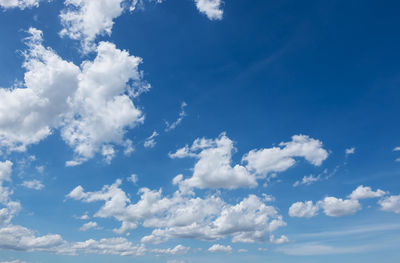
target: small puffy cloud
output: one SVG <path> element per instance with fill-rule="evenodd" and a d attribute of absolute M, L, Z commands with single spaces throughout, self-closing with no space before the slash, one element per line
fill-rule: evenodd
<path fill-rule="evenodd" d="M 358 186 L 349 196 L 351 199 L 360 200 L 358 199 L 376 198 L 381 197 L 387 194 L 388 193 L 379 189 L 376 192 L 372 191 L 371 187 L 366 187 L 362 185 Z"/>
<path fill-rule="evenodd" d="M 292 185 L 295 187 L 302 185 L 310 185 L 321 180 L 321 175 L 316 176 L 312 175 L 308 175 L 310 176 L 304 176 L 301 181 L 297 181 Z"/>
<path fill-rule="evenodd" d="M 28 181 L 24 181 L 21 185 L 24 187 L 35 190 L 41 190 L 45 187 L 44 186 L 40 181 L 36 180 L 32 180 Z"/>
<path fill-rule="evenodd" d="M 333 197 L 325 197 L 325 198 L 317 204 L 323 209 L 325 214 L 329 216 L 336 217 L 344 216 L 353 214 L 360 210 L 361 210 L 361 206 L 358 200 L 350 199 L 348 199 L 344 200 L 339 198 Z"/>
<path fill-rule="evenodd" d="M 147 148 L 154 148 L 156 144 L 155 138 L 159 135 L 156 130 L 152 133 L 152 135 L 147 138 L 146 139 L 144 143 L 144 147 Z"/>
<path fill-rule="evenodd" d="M 5 8 L 3 9 L 18 8 L 22 10 L 26 8 L 38 7 L 39 5 L 40 0 L 0 0 L 0 7 Z"/>
<path fill-rule="evenodd" d="M 97 228 L 98 228 L 98 226 L 97 222 L 89 221 L 91 222 L 86 223 L 81 226 L 79 230 L 82 231 L 86 231 L 90 229 Z"/>
<path fill-rule="evenodd" d="M 178 150 L 174 153 L 170 154 L 170 158 L 176 158 L 193 157 L 198 159 L 194 167 L 192 177 L 182 181 L 180 184 L 184 186 L 200 188 L 222 188 L 233 189 L 241 187 L 253 187 L 257 186 L 256 177 L 247 170 L 244 166 L 237 164 L 233 166 L 231 163 L 232 154 L 235 150 L 232 140 L 227 137 L 225 133 L 222 133 L 219 137 L 213 140 L 211 139 L 200 138 L 195 140 L 190 148 L 187 146 Z"/>
<path fill-rule="evenodd" d="M 138 176 L 135 174 L 131 174 L 128 178 L 127 180 L 133 183 L 134 184 L 136 184 L 138 181 Z"/>
<path fill-rule="evenodd" d="M 389 196 L 382 199 L 378 202 L 380 204 L 381 208 L 381 210 L 389 212 L 393 212 L 397 214 L 400 214 L 400 195 L 391 195 L 393 196 Z"/>
<path fill-rule="evenodd" d="M 218 252 L 231 253 L 233 250 L 231 246 L 230 245 L 226 246 L 218 244 L 215 244 L 211 246 L 208 250 L 210 252 L 214 252 L 212 253 Z"/>
<path fill-rule="evenodd" d="M 173 248 L 161 249 L 153 249 L 152 252 L 154 253 L 161 254 L 178 255 L 182 255 L 188 253 L 188 252 L 190 249 L 189 247 L 185 247 L 185 246 L 179 244 Z"/>
<path fill-rule="evenodd" d="M 82 216 L 73 216 L 76 218 L 82 220 L 88 220 L 90 218 L 87 212 L 86 213 L 81 215 Z"/>
<path fill-rule="evenodd" d="M 291 206 L 289 209 L 289 215 L 292 217 L 301 217 L 310 218 L 316 215 L 317 215 L 319 209 L 318 205 L 314 205 L 312 201 L 307 201 L 305 202 L 297 202 L 291 205 Z"/>
<path fill-rule="evenodd" d="M 238 252 L 241 253 L 246 253 L 249 251 L 246 249 L 239 249 Z"/>
<path fill-rule="evenodd" d="M 257 150 L 252 150 L 243 157 L 243 161 L 247 161 L 247 169 L 261 175 L 265 176 L 271 173 L 282 172 L 293 166 L 296 162 L 295 158 L 301 157 L 305 159 L 313 165 L 320 166 L 324 160 L 328 157 L 328 152 L 323 147 L 322 142 L 305 135 L 294 135 L 291 142 L 281 142 L 278 147 L 269 148 Z"/>
<path fill-rule="evenodd" d="M 194 0 L 196 4 L 197 9 L 202 13 L 206 15 L 210 20 L 221 20 L 223 16 L 223 11 L 221 6 L 222 4 L 222 0 Z"/>
<path fill-rule="evenodd" d="M 392 150 L 395 151 L 400 151 L 400 145 L 399 147 L 396 147 Z"/>
<path fill-rule="evenodd" d="M 83 199 L 88 196 L 87 195 L 84 191 L 83 187 L 82 186 L 78 186 L 72 190 L 67 196 L 67 197 L 72 199 L 79 200 Z"/>
<path fill-rule="evenodd" d="M 270 238 L 270 242 L 274 244 L 281 244 L 288 243 L 289 241 L 289 239 L 284 235 L 280 236 L 282 237 L 276 238 L 275 239 L 274 235 L 271 235 Z"/>
<path fill-rule="evenodd" d="M 345 155 L 347 156 L 355 153 L 355 147 L 351 147 L 353 148 L 349 148 L 345 150 Z"/>

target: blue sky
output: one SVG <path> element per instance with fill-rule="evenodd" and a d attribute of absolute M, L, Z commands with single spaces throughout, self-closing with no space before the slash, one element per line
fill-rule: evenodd
<path fill-rule="evenodd" d="M 400 182 L 399 101 L 400 32 L 398 18 L 399 3 L 395 1 L 313 1 L 145 0 L 141 1 L 127 0 L 0 0 L 0 207 L 0 263 L 101 262 L 159 262 L 174 263 L 219 262 L 339 262 L 397 262 L 399 257 Z"/>

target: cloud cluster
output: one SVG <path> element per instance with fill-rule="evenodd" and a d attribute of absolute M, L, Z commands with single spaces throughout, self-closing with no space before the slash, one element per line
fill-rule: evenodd
<path fill-rule="evenodd" d="M 27 145 L 37 143 L 51 134 L 54 129 L 60 129 L 62 137 L 67 144 L 73 148 L 76 157 L 66 165 L 77 165 L 93 157 L 97 153 L 101 153 L 109 161 L 114 155 L 114 144 L 125 145 L 124 136 L 126 129 L 143 122 L 143 114 L 132 102 L 135 87 L 148 86 L 142 80 L 142 75 L 138 68 L 142 58 L 131 56 L 128 52 L 117 49 L 114 44 L 107 42 L 100 42 L 97 48 L 97 55 L 93 61 L 86 60 L 79 66 L 62 59 L 53 50 L 42 45 L 42 31 L 30 27 L 29 31 L 31 35 L 27 40 L 28 49 L 25 53 L 25 61 L 24 66 L 26 70 L 24 81 L 25 88 L 5 89 L 0 89 L 0 146 L 13 150 L 25 151 Z"/>
<path fill-rule="evenodd" d="M 102 190 L 97 192 L 85 192 L 83 188 L 79 186 L 69 193 L 66 197 L 89 203 L 97 201 L 104 201 L 104 205 L 96 212 L 95 217 L 108 218 L 114 218 L 121 222 L 121 227 L 113 230 L 117 233 L 122 234 L 141 225 L 147 228 L 154 228 L 151 234 L 142 238 L 143 243 L 160 243 L 173 238 L 184 238 L 206 240 L 216 240 L 231 236 L 233 242 L 263 242 L 267 236 L 278 228 L 287 225 L 274 207 L 266 205 L 264 200 L 254 195 L 250 195 L 237 204 L 232 205 L 225 202 L 219 197 L 214 195 L 203 198 L 196 197 L 178 190 L 170 197 L 163 197 L 161 190 L 156 191 L 145 188 L 139 190 L 140 199 L 137 203 L 132 203 L 125 192 L 120 188 L 121 180 L 117 180 L 114 184 L 104 186 Z"/>
<path fill-rule="evenodd" d="M 309 218 L 317 215 L 319 210 L 322 209 L 325 214 L 332 217 L 338 217 L 353 214 L 362 209 L 359 200 L 363 199 L 372 198 L 377 198 L 382 197 L 388 193 L 379 189 L 374 191 L 369 187 L 364 186 L 360 184 L 348 197 L 348 199 L 344 199 L 333 197 L 326 197 L 318 202 L 314 205 L 312 201 L 301 202 L 297 202 L 291 205 L 289 209 L 289 215 L 292 217 L 302 217 Z M 393 197 L 388 197 L 379 201 L 382 207 L 382 210 L 385 210 L 383 204 L 387 200 Z M 387 209 L 387 211 L 393 211 L 393 209 Z"/>
<path fill-rule="evenodd" d="M 267 148 L 258 150 L 252 150 L 243 156 L 242 161 L 248 164 L 245 166 L 240 164 L 232 165 L 232 153 L 236 150 L 231 139 L 227 137 L 223 132 L 218 138 L 214 139 L 199 138 L 195 140 L 191 146 L 186 145 L 185 147 L 179 149 L 174 153 L 168 154 L 172 158 L 181 158 L 190 157 L 198 159 L 194 167 L 192 177 L 178 182 L 181 188 L 222 188 L 233 189 L 241 187 L 253 187 L 257 186 L 257 178 L 263 178 L 267 176 L 271 173 L 283 172 L 293 166 L 297 161 L 293 158 L 300 157 L 304 158 L 310 163 L 317 166 L 321 165 L 328 155 L 321 142 L 304 135 L 296 135 L 292 137 L 292 141 L 279 143 L 280 147 Z"/>

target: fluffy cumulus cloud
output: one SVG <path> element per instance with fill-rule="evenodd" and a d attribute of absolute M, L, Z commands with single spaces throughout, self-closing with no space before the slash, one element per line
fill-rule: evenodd
<path fill-rule="evenodd" d="M 5 249 L 10 250 L 35 252 L 33 251 L 52 252 L 59 254 L 73 255 L 82 254 L 104 254 L 126 256 L 137 256 L 142 255 L 146 252 L 146 248 L 142 245 L 134 245 L 125 238 L 108 238 L 97 240 L 90 239 L 82 242 L 67 242 L 59 234 L 51 234 L 38 236 L 34 231 L 22 226 L 14 225 L 8 225 L 0 228 L 0 249 Z"/>
<path fill-rule="evenodd" d="M 40 251 L 61 252 L 61 251 L 68 252 L 64 250 L 66 243 L 60 235 L 55 235 L 51 234 L 42 236 L 36 236 L 34 231 L 21 226 L 13 225 L 7 225 L 7 226 L 0 228 L 0 249 L 6 249 L 20 251 Z"/>
<path fill-rule="evenodd" d="M 83 52 L 94 51 L 96 47 L 94 41 L 98 35 L 111 35 L 112 29 L 114 22 L 113 20 L 121 15 L 123 11 L 122 4 L 125 0 L 66 0 L 64 4 L 68 7 L 61 12 L 60 16 L 63 27 L 64 27 L 60 33 L 61 36 L 67 36 L 73 39 L 82 41 Z"/>
<path fill-rule="evenodd" d="M 147 228 L 154 228 L 151 234 L 142 238 L 143 243 L 160 243 L 173 238 L 184 238 L 206 240 L 216 240 L 230 236 L 233 242 L 260 242 L 266 240 L 270 233 L 286 224 L 275 208 L 267 205 L 263 199 L 251 194 L 235 205 L 228 204 L 219 197 L 214 195 L 203 198 L 192 196 L 192 193 L 186 193 L 179 190 L 169 197 L 163 197 L 161 190 L 156 191 L 145 188 L 139 189 L 140 200 L 133 204 L 125 192 L 120 188 L 121 180 L 108 186 L 97 192 L 85 192 L 83 188 L 79 186 L 69 193 L 66 197 L 87 202 L 104 201 L 104 205 L 96 212 L 95 217 L 108 218 L 113 218 L 121 222 L 121 227 L 113 230 L 117 233 L 124 233 L 141 225 Z"/>
<path fill-rule="evenodd" d="M 179 184 L 181 188 L 222 188 L 233 189 L 241 187 L 254 187 L 258 185 L 257 178 L 263 178 L 271 173 L 282 172 L 293 166 L 296 162 L 294 157 L 302 157 L 312 164 L 318 166 L 327 158 L 328 154 L 326 150 L 322 148 L 321 142 L 304 135 L 297 135 L 293 137 L 291 142 L 280 143 L 280 147 L 276 147 L 257 150 L 252 150 L 243 156 L 242 161 L 247 163 L 246 167 L 240 164 L 232 165 L 232 153 L 236 150 L 231 139 L 227 137 L 224 132 L 217 139 L 197 138 L 191 146 L 186 145 L 185 147 L 179 149 L 174 153 L 168 154 L 172 158 L 182 158 L 189 157 L 198 159 L 194 167 L 192 177 L 184 180 L 182 176 L 176 178 L 175 183 Z M 312 177 L 303 179 L 308 183 L 320 179 Z"/>
<path fill-rule="evenodd" d="M 204 14 L 211 20 L 221 20 L 223 16 L 222 4 L 222 0 L 195 0 L 196 6 L 199 11 L 200 12 Z"/>
<path fill-rule="evenodd" d="M 381 207 L 381 210 L 389 212 L 393 212 L 399 214 L 400 214 L 400 195 L 392 195 L 394 196 L 389 196 L 380 200 L 379 203 Z"/>
<path fill-rule="evenodd" d="M 291 142 L 281 142 L 278 147 L 269 148 L 257 150 L 252 150 L 242 158 L 247 162 L 247 168 L 252 171 L 260 175 L 267 175 L 271 173 L 281 172 L 286 170 L 293 166 L 296 162 L 295 158 L 303 158 L 313 165 L 320 166 L 324 160 L 328 157 L 328 152 L 323 147 L 322 142 L 305 135 L 294 135 Z"/>
<path fill-rule="evenodd" d="M 321 201 L 319 202 L 319 206 L 323 209 L 325 214 L 329 216 L 336 217 L 354 214 L 355 213 L 361 209 L 361 206 L 358 200 L 348 199 L 344 200 L 339 198 L 333 197 L 326 197 Z"/>
<path fill-rule="evenodd" d="M 255 187 L 257 184 L 255 175 L 250 173 L 244 166 L 238 164 L 234 165 L 231 164 L 232 153 L 235 149 L 232 140 L 227 137 L 225 133 L 222 133 L 217 139 L 211 139 L 201 138 L 194 141 L 191 147 L 187 146 L 178 150 L 174 153 L 170 154 L 170 158 L 176 158 L 193 157 L 198 159 L 194 167 L 192 177 L 179 183 L 183 186 L 202 188 L 225 188 L 232 189 L 240 187 Z"/>
<path fill-rule="evenodd" d="M 39 5 L 40 0 L 0 0 L 0 7 L 5 8 L 3 9 L 14 8 L 18 8 L 24 10 L 22 9 L 28 8 L 40 6 Z"/>
<path fill-rule="evenodd" d="M 137 69 L 142 60 L 138 57 L 130 56 L 128 52 L 117 49 L 113 43 L 101 42 L 97 47 L 97 55 L 93 61 L 85 61 L 79 66 L 62 59 L 53 50 L 42 45 L 42 32 L 32 27 L 29 31 L 31 35 L 27 40 L 28 49 L 25 53 L 26 59 L 24 65 L 26 71 L 24 79 L 25 88 L 5 89 L 0 89 L 0 146 L 5 147 L 10 150 L 25 150 L 27 145 L 37 143 L 51 134 L 54 129 L 60 129 L 63 138 L 67 144 L 73 148 L 76 157 L 66 165 L 77 165 L 91 158 L 97 153 L 102 153 L 107 161 L 113 157 L 114 151 L 113 144 L 125 145 L 124 134 L 126 129 L 143 122 L 143 114 L 132 102 L 136 89 L 147 85 L 141 83 L 141 74 Z"/>
<path fill-rule="evenodd" d="M 289 241 L 289 240 L 287 236 L 283 235 L 281 237 L 277 238 L 276 239 L 274 235 L 271 235 L 270 238 L 270 242 L 274 244 L 281 244 L 288 243 Z"/>
<path fill-rule="evenodd" d="M 349 196 L 352 199 L 358 200 L 359 199 L 376 198 L 381 197 L 387 194 L 388 193 L 384 191 L 379 189 L 376 191 L 374 191 L 370 188 L 372 187 L 366 187 L 362 185 L 361 185 L 355 189 Z"/>
<path fill-rule="evenodd" d="M 364 199 L 371 198 L 375 198 L 382 197 L 388 193 L 379 189 L 375 191 L 372 190 L 371 187 L 360 185 L 349 195 L 349 199 L 344 199 L 333 197 L 326 197 L 318 202 L 314 205 L 312 201 L 300 202 L 293 203 L 289 209 L 289 215 L 292 217 L 302 217 L 309 218 L 317 215 L 319 210 L 322 209 L 324 213 L 328 216 L 337 217 L 354 214 L 362 208 L 359 200 Z M 382 203 L 384 203 L 387 199 L 386 206 L 386 211 L 390 211 L 392 209 L 390 204 L 392 204 L 393 200 L 389 201 L 390 197 L 386 197 L 388 198 L 381 199 L 379 203 L 384 211 Z"/>
<path fill-rule="evenodd" d="M 316 205 L 314 205 L 312 201 L 307 201 L 305 202 L 297 202 L 291 205 L 291 206 L 289 209 L 289 215 L 292 217 L 301 217 L 310 218 L 316 215 L 319 209 L 320 208 Z"/>
<path fill-rule="evenodd" d="M 218 252 L 231 253 L 233 250 L 231 246 L 230 245 L 226 246 L 219 244 L 215 244 L 211 246 L 208 250 L 210 252 L 214 252 L 212 253 Z"/>

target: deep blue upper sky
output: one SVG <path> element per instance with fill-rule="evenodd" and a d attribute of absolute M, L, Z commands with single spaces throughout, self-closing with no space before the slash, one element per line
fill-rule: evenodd
<path fill-rule="evenodd" d="M 107 141 L 78 166 L 66 167 L 65 162 L 83 156 L 77 155 L 76 147 L 69 145 L 61 132 L 70 124 L 48 124 L 52 132 L 39 141 L 28 145 L 26 151 L 13 151 L 7 143 L 11 136 L 6 133 L 11 125 L 14 111 L 18 112 L 24 105 L 8 108 L 0 107 L 0 162 L 12 161 L 11 181 L 1 181 L 2 170 L 0 165 L 0 183 L 14 191 L 9 200 L 0 204 L 0 208 L 10 209 L 8 201 L 20 201 L 21 208 L 8 223 L 0 218 L 0 262 L 114 262 L 242 262 L 246 260 L 253 262 L 371 262 L 394 263 L 398 260 L 400 197 L 399 162 L 400 152 L 394 150 L 400 143 L 399 136 L 400 62 L 400 3 L 396 1 L 268 1 L 226 0 L 219 6 L 224 15 L 219 19 L 210 19 L 196 8 L 195 0 L 180 1 L 166 0 L 160 3 L 146 1 L 132 13 L 126 9 L 114 19 L 111 35 L 96 36 L 93 42 L 96 47 L 102 41 L 113 43 L 116 48 L 143 59 L 137 70 L 143 72 L 143 81 L 151 85 L 151 89 L 137 97 L 130 98 L 146 118 L 138 126 L 123 125 L 124 139 L 130 139 L 135 149 L 129 156 L 124 155 L 123 142 Z M 180 173 L 186 180 L 196 174 L 198 162 L 210 148 L 200 148 L 201 153 L 190 151 L 183 159 L 168 156 L 186 145 L 191 146 L 196 138 L 208 138 L 216 143 L 224 131 L 233 144 L 229 166 L 239 165 L 257 179 L 257 186 L 223 187 L 191 185 L 194 192 L 192 198 L 205 198 L 215 195 L 223 199 L 225 207 L 234 206 L 252 194 L 261 199 L 264 193 L 273 196 L 274 200 L 263 202 L 275 208 L 286 225 L 265 234 L 265 241 L 235 242 L 232 238 L 239 232 L 229 232 L 213 240 L 193 235 L 188 238 L 176 237 L 160 244 L 145 244 L 146 254 L 137 256 L 105 255 L 85 249 L 73 256 L 60 252 L 59 246 L 40 248 L 18 247 L 1 235 L 12 235 L 1 231 L 11 226 L 22 226 L 35 232 L 37 237 L 51 233 L 60 235 L 70 249 L 77 242 L 95 239 L 122 237 L 136 246 L 155 229 L 164 229 L 168 226 L 148 227 L 142 222 L 153 216 L 163 217 L 173 210 L 172 206 L 162 214 L 148 215 L 138 221 L 138 228 L 128 230 L 129 234 L 112 232 L 124 221 L 114 217 L 122 211 L 101 218 L 95 215 L 107 200 L 87 201 L 87 197 L 75 198 L 67 195 L 80 184 L 86 192 L 96 192 L 120 179 L 124 180 L 120 186 L 134 205 L 140 200 L 139 188 L 145 187 L 157 191 L 162 188 L 162 197 L 170 198 L 179 187 L 171 182 Z M 43 46 L 79 67 L 83 61 L 94 61 L 97 51 L 83 52 L 80 40 L 58 35 L 65 26 L 60 21 L 59 13 L 66 8 L 63 1 L 41 1 L 39 7 L 20 8 L 3 8 L 0 14 L 0 87 L 10 89 L 16 81 L 24 81 L 24 52 L 30 52 L 24 41 L 31 26 L 43 32 Z M 249 151 L 275 147 L 285 148 L 280 142 L 292 142 L 292 135 L 306 135 L 320 142 L 327 155 L 319 165 L 311 162 L 304 153 L 290 155 L 296 162 L 293 166 L 263 174 L 251 169 L 250 163 L 243 159 Z M 311 200 L 318 212 L 304 218 L 288 213 L 292 204 Z M 208 159 L 210 169 L 201 176 L 216 178 L 222 174 L 219 163 L 214 165 L 219 156 Z M 377 195 L 354 199 L 349 196 L 361 184 Z M 116 153 L 110 162 L 105 161 L 100 148 L 107 144 L 114 145 Z M 186 253 L 169 253 L 151 250 L 173 248 L 178 245 L 191 249 Z M 39 180 L 44 187 L 38 191 L 22 185 L 25 181 Z M 332 211 L 325 197 L 334 197 L 343 201 Z M 156 130 L 155 147 L 144 147 L 144 142 Z M 295 182 L 311 175 L 316 181 L 294 187 Z M 171 124 L 179 118 L 180 111 L 184 113 L 176 128 L 166 131 L 166 122 Z M 213 252 L 209 248 L 217 243 L 231 250 Z M 98 225 L 86 231 L 79 231 L 80 227 L 90 221 Z M 80 109 L 71 110 L 73 116 L 88 114 Z M 134 184 L 125 179 L 136 173 L 138 181 Z M 0 103 L 12 100 L 1 93 Z M 91 219 L 76 219 L 86 212 Z M 89 86 L 93 94 L 98 94 L 97 86 Z M 237 227 L 246 225 L 244 214 Z M 263 167 L 275 155 L 262 160 Z M 391 201 L 389 210 L 381 204 Z M 277 241 L 283 234 L 288 240 Z M 20 126 L 15 134 L 28 127 Z M 29 86 L 26 80 L 20 89 Z M 252 227 L 258 228 L 263 224 L 259 222 Z M 353 147 L 354 153 L 345 153 Z M 385 192 L 379 195 L 377 188 Z"/>

